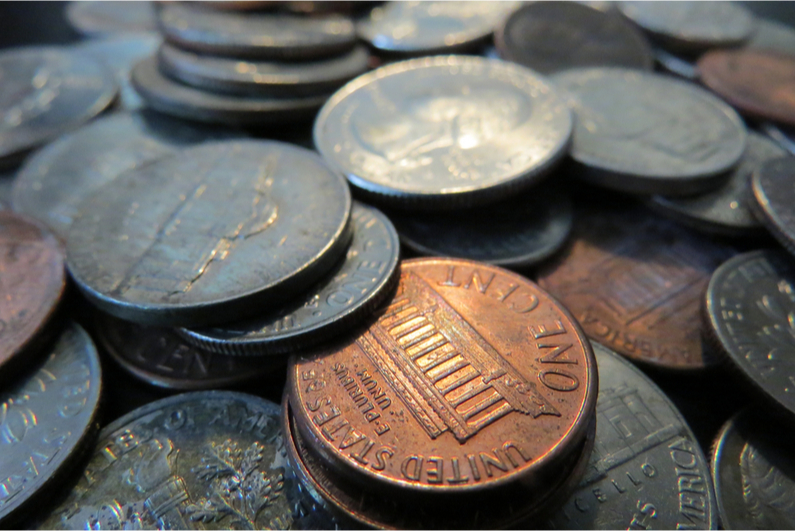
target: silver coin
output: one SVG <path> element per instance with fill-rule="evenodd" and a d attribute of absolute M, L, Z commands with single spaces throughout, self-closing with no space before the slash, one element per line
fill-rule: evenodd
<path fill-rule="evenodd" d="M 693 61 L 673 54 L 659 47 L 655 47 L 653 52 L 656 62 L 667 72 L 691 81 L 696 81 L 699 76 L 697 68 Z"/>
<path fill-rule="evenodd" d="M 91 37 L 113 35 L 125 32 L 156 32 L 156 26 L 155 10 L 152 2 L 146 1 L 73 1 L 68 3 L 65 12 L 67 20 L 72 27 L 83 35 Z"/>
<path fill-rule="evenodd" d="M 359 46 L 341 56 L 322 60 L 299 62 L 247 62 L 239 59 L 202 55 L 183 50 L 165 43 L 158 51 L 159 66 L 168 76 L 198 88 L 229 94 L 260 96 L 287 97 L 308 96 L 331 93 L 348 81 L 366 71 L 368 66 L 369 54 L 363 46 Z"/>
<path fill-rule="evenodd" d="M 500 61 L 464 56 L 438 56 L 390 64 L 353 80 L 332 96 L 319 113 L 314 126 L 315 145 L 327 161 L 365 195 L 394 204 L 427 208 L 473 205 L 503 198 L 540 180 L 566 153 L 572 129 L 572 117 L 566 105 L 547 81 L 529 69 Z"/>
<path fill-rule="evenodd" d="M 332 267 L 348 246 L 351 197 L 345 181 L 326 168 L 320 158 L 310 151 L 280 142 L 251 140 L 206 143 L 136 169 L 116 178 L 79 204 L 80 214 L 70 228 L 67 245 L 67 264 L 72 277 L 88 299 L 107 313 L 143 324 L 166 326 L 201 326 L 233 321 L 278 305 L 298 290 L 306 289 Z"/>
<path fill-rule="evenodd" d="M 78 325 L 69 324 L 43 361 L 33 370 L 5 388 L 0 395 L 0 499 L 0 523 L 5 527 L 24 510 L 41 498 L 36 497 L 65 479 L 73 462 L 81 456 L 85 445 L 94 434 L 101 388 L 101 373 L 98 355 L 90 338 Z"/>
<path fill-rule="evenodd" d="M 103 65 L 83 54 L 53 47 L 30 47 L 13 49 L 0 53 L 0 83 L 3 88 L 0 94 L 0 159 L 18 156 L 81 125 L 103 111 L 115 99 L 117 87 L 112 75 Z"/>
<path fill-rule="evenodd" d="M 742 120 L 732 108 L 708 92 L 689 83 L 655 74 L 615 68 L 571 69 L 551 77 L 557 86 L 565 90 L 576 116 L 571 157 L 589 170 L 578 173 L 579 177 L 599 185 L 630 193 L 680 195 L 699 193 L 717 187 L 722 179 L 721 174 L 733 167 L 743 154 L 746 142 L 746 129 Z"/>
<path fill-rule="evenodd" d="M 751 37 L 745 45 L 745 47 L 751 49 L 775 51 L 791 55 L 795 55 L 795 29 L 790 25 L 773 20 L 763 19 L 757 19 L 756 24 L 756 29 Z"/>
<path fill-rule="evenodd" d="M 794 172 L 792 157 L 787 157 L 766 161 L 753 175 L 751 181 L 751 187 L 754 198 L 749 203 L 754 214 L 771 233 L 790 253 L 795 254 L 795 189 L 792 185 Z"/>
<path fill-rule="evenodd" d="M 71 224 L 78 213 L 78 204 L 86 197 L 127 170 L 138 168 L 150 162 L 175 153 L 179 150 L 210 139 L 230 138 L 235 135 L 227 131 L 194 125 L 151 112 L 144 111 L 132 113 L 117 113 L 104 117 L 60 138 L 31 156 L 19 170 L 13 187 L 12 202 L 14 210 L 40 219 L 65 239 Z"/>
<path fill-rule="evenodd" d="M 795 133 L 790 129 L 781 127 L 771 122 L 764 122 L 759 125 L 761 131 L 776 142 L 780 146 L 791 154 L 795 155 Z"/>

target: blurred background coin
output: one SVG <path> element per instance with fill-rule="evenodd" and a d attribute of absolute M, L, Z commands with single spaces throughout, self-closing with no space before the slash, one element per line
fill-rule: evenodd
<path fill-rule="evenodd" d="M 153 2 L 145 1 L 73 1 L 68 3 L 65 13 L 68 22 L 75 30 L 87 37 L 104 36 L 122 33 L 156 32 L 155 8 Z"/>
<path fill-rule="evenodd" d="M 752 192 L 755 200 L 749 202 L 753 212 L 762 223 L 771 233 L 790 253 L 795 254 L 795 189 L 792 185 L 794 172 L 791 156 L 766 161 L 752 176 Z"/>

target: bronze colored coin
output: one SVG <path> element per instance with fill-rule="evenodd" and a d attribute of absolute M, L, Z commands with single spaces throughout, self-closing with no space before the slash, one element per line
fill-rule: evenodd
<path fill-rule="evenodd" d="M 697 64 L 701 80 L 704 84 L 744 114 L 755 117 L 795 125 L 795 56 L 772 51 L 744 50 L 716 50 L 706 54 L 700 58 Z"/>
<path fill-rule="evenodd" d="M 588 336 L 634 361 L 665 369 L 698 370 L 718 362 L 702 346 L 700 307 L 702 297 L 712 272 L 734 253 L 732 249 L 640 208 L 629 207 L 619 210 L 584 208 L 579 209 L 570 245 L 539 271 L 539 284 L 566 305 L 579 321 Z"/>
<path fill-rule="evenodd" d="M 288 387 L 301 435 L 328 464 L 352 479 L 411 493 L 480 492 L 507 485 L 534 483 L 560 466 L 583 441 L 594 413 L 597 378 L 592 349 L 576 321 L 550 296 L 520 275 L 484 263 L 448 258 L 429 258 L 403 261 L 396 295 L 376 313 L 368 327 L 333 345 L 293 357 L 288 368 Z"/>

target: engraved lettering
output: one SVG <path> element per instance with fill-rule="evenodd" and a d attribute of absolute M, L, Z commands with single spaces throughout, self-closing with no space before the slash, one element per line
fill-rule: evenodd
<path fill-rule="evenodd" d="M 453 474 L 452 477 L 447 479 L 447 482 L 451 484 L 461 484 L 469 482 L 469 477 L 461 475 L 459 462 L 457 457 L 453 457 L 451 460 L 451 465 Z"/>
<path fill-rule="evenodd" d="M 425 469 L 427 482 L 431 484 L 440 484 L 444 482 L 444 473 L 443 468 L 444 460 L 440 457 L 431 456 L 427 458 L 427 464 Z"/>
<path fill-rule="evenodd" d="M 413 455 L 405 459 L 401 465 L 401 472 L 406 479 L 413 481 L 418 481 L 422 472 L 423 462 L 423 458 L 415 455 Z"/>
<path fill-rule="evenodd" d="M 386 469 L 387 460 L 385 457 L 390 459 L 394 456 L 394 452 L 391 448 L 383 447 L 378 450 L 375 455 L 376 460 L 376 464 L 371 465 L 374 470 L 378 470 L 380 471 Z"/>
<path fill-rule="evenodd" d="M 539 372 L 538 379 L 547 387 L 553 390 L 563 392 L 569 392 L 575 390 L 579 387 L 579 381 L 576 376 L 561 369 L 550 369 Z"/>

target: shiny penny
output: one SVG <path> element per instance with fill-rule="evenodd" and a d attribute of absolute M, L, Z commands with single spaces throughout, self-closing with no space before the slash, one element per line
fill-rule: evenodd
<path fill-rule="evenodd" d="M 749 203 L 757 217 L 770 232 L 786 249 L 795 255 L 795 187 L 792 186 L 795 169 L 792 164 L 793 158 L 789 156 L 767 161 L 752 176 L 752 191 L 754 199 Z"/>
<path fill-rule="evenodd" d="M 157 32 L 154 3 L 149 1 L 72 1 L 67 4 L 65 12 L 67 20 L 72 27 L 84 36 L 91 37 L 115 35 L 130 32 Z"/>
<path fill-rule="evenodd" d="M 301 435 L 325 461 L 349 477 L 415 493 L 479 492 L 508 484 L 537 481 L 559 466 L 584 439 L 595 406 L 596 372 L 590 345 L 577 324 L 561 306 L 526 278 L 491 265 L 463 260 L 439 258 L 403 261 L 397 293 L 378 311 L 366 328 L 332 345 L 294 356 L 289 362 L 287 387 Z"/>

